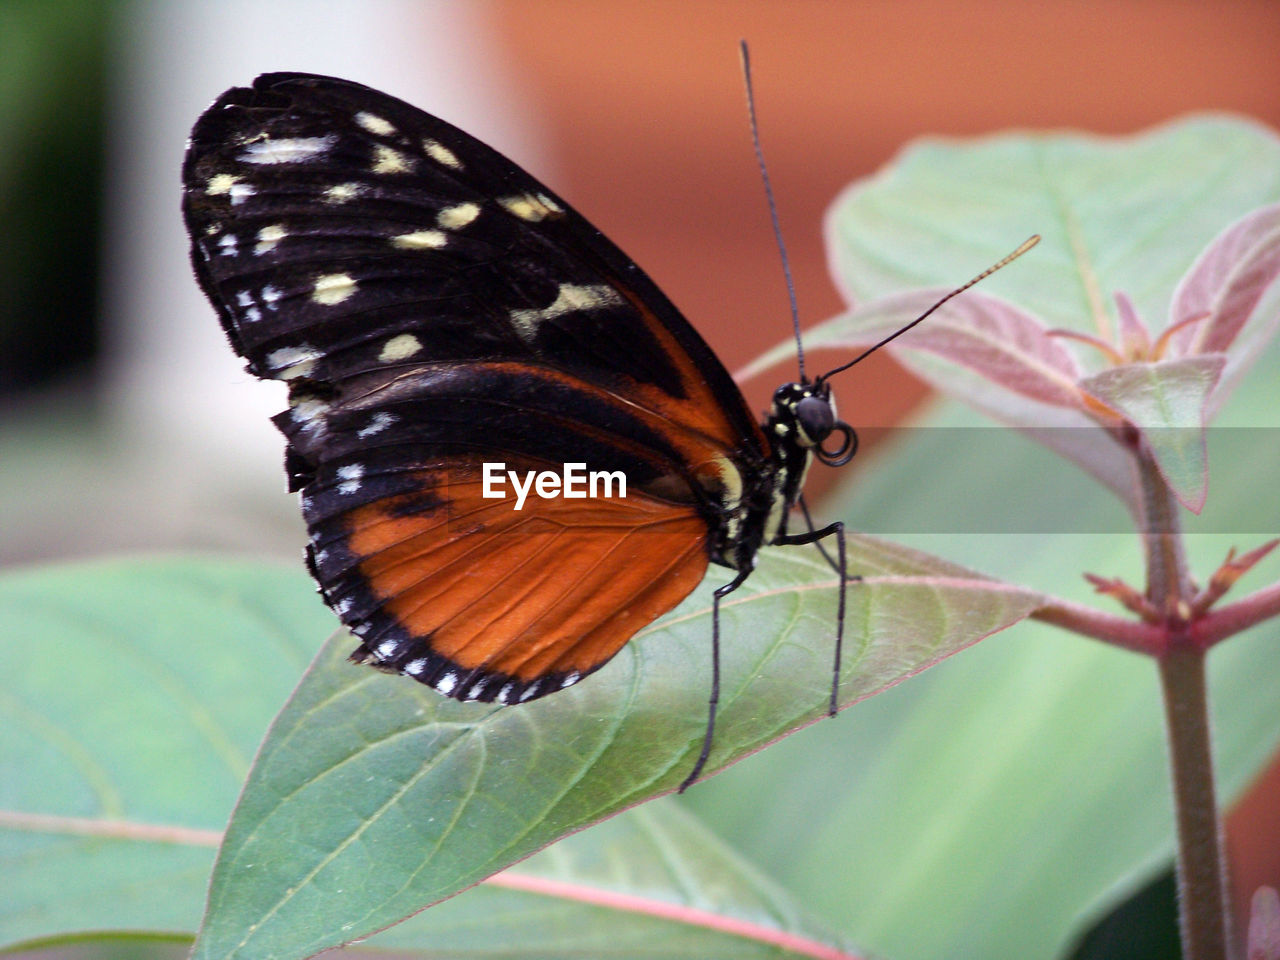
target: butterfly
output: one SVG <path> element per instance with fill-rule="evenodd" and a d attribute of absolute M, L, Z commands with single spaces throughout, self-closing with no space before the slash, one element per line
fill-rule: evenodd
<path fill-rule="evenodd" d="M 349 81 L 300 73 L 271 73 L 219 97 L 194 126 L 183 168 L 183 208 L 197 280 L 250 373 L 289 385 L 288 409 L 273 419 L 286 438 L 286 470 L 308 526 L 307 564 L 324 600 L 361 642 L 350 659 L 407 676 L 455 699 L 518 705 L 569 687 L 606 664 L 636 632 L 684 600 L 714 563 L 733 572 L 713 593 L 711 705 L 700 757 L 681 790 L 697 779 L 711 747 L 719 679 L 719 603 L 750 576 L 761 546 L 836 539 L 840 586 L 835 679 L 844 609 L 845 553 L 842 523 L 790 532 L 789 523 L 811 461 L 840 466 L 856 452 L 856 433 L 836 415 L 827 376 L 781 385 L 760 423 L 717 356 L 644 271 L 566 202 L 504 156 L 459 129 L 392 96 Z M 613 480 L 612 492 L 587 486 L 595 475 Z"/>

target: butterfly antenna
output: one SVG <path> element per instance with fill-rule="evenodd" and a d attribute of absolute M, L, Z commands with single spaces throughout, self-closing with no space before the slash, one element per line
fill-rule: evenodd
<path fill-rule="evenodd" d="M 780 226 L 776 202 L 764 158 L 759 135 L 747 41 L 740 40 L 740 49 L 751 135 L 756 159 L 763 183 L 775 239 L 780 255 L 788 295 L 791 317 L 796 344 L 800 382 L 807 382 L 805 375 L 804 353 L 801 337 L 795 288 L 788 257 Z"/>
<path fill-rule="evenodd" d="M 1039 235 L 1033 235 L 1025 241 L 1015 250 L 961 286 L 949 292 L 912 321 L 878 342 L 850 361 L 835 368 L 819 376 L 819 381 L 825 381 L 835 374 L 839 373 L 853 366 L 920 323 L 951 299 L 967 290 L 1025 253 L 1038 243 L 1041 239 Z"/>

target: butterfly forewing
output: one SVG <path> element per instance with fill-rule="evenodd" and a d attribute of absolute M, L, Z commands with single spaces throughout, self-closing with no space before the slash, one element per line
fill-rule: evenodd
<path fill-rule="evenodd" d="M 290 409 L 275 419 L 288 439 L 287 464 L 294 489 L 301 488 L 312 541 L 312 567 L 327 601 L 364 641 L 356 656 L 416 677 L 455 697 L 510 702 L 542 695 L 602 665 L 639 628 L 678 602 L 702 577 L 719 513 L 766 454 L 765 440 L 721 363 L 643 272 L 567 204 L 505 158 L 464 133 L 394 98 L 343 80 L 275 73 L 224 94 L 197 122 L 184 168 L 184 207 L 197 277 L 252 373 L 290 383 Z M 625 500 L 511 500 L 484 497 L 480 476 L 486 461 L 524 472 L 584 461 L 592 470 L 623 471 L 631 484 Z"/>
<path fill-rule="evenodd" d="M 337 382 L 396 364 L 502 357 L 546 363 L 608 388 L 639 388 L 676 400 L 664 410 L 677 422 L 690 421 L 728 447 L 757 435 L 757 426 L 714 354 L 648 278 L 618 249 L 543 185 L 473 137 L 392 97 L 345 81 L 276 73 L 222 96 L 196 125 L 184 174 L 186 210 L 198 276 L 220 309 L 230 337 L 258 376 Z"/>

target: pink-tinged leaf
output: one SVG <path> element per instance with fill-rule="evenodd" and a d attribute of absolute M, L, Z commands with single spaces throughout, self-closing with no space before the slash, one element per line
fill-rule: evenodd
<path fill-rule="evenodd" d="M 1081 381 L 1081 387 L 1104 405 L 1118 412 L 1138 429 L 1147 443 L 1162 475 L 1181 503 L 1196 514 L 1202 509 L 1207 493 L 1207 460 L 1205 426 L 1209 399 L 1226 365 L 1226 356 L 1217 354 L 1150 363 L 1134 363 L 1109 368 Z"/>
<path fill-rule="evenodd" d="M 1114 296 L 1120 320 L 1120 337 L 1128 356 L 1146 356 L 1151 350 L 1151 338 L 1146 325 L 1138 314 L 1130 298 L 1123 292 L 1117 291 Z"/>
<path fill-rule="evenodd" d="M 902 365 L 940 391 L 958 397 L 998 421 L 1013 426 L 1072 461 L 1101 482 L 1133 510 L 1134 476 L 1131 459 L 1086 412 L 1076 381 L 1082 374 L 1072 353 L 1029 314 L 978 291 L 969 291 L 889 347 Z M 806 333 L 806 346 L 863 349 L 904 325 L 933 303 L 945 290 L 921 290 L 878 299 L 820 325 Z M 794 345 L 783 343 L 738 375 L 742 380 L 789 356 Z M 842 386 L 837 379 L 835 386 L 838 396 Z"/>
<path fill-rule="evenodd" d="M 1273 204 L 1259 209 L 1230 225 L 1210 243 L 1178 285 L 1172 303 L 1170 322 L 1176 324 L 1207 313 L 1207 319 L 1174 334 L 1170 343 L 1171 356 L 1229 353 L 1241 330 L 1250 318 L 1266 290 L 1280 273 L 1280 204 Z M 1267 335 L 1273 332 L 1280 317 L 1279 313 L 1266 322 Z"/>
<path fill-rule="evenodd" d="M 941 385 L 946 391 L 964 398 L 972 373 L 1033 401 L 1076 409 L 1082 404 L 1076 382 L 1081 373 L 1073 355 L 1058 341 L 1048 336 L 1042 324 L 1032 315 L 1008 303 L 976 291 L 968 291 L 887 348 L 895 352 L 928 351 L 959 367 L 955 381 Z M 943 289 L 923 289 L 885 297 L 860 306 L 809 332 L 809 344 L 864 349 L 903 327 L 951 291 Z"/>
<path fill-rule="evenodd" d="M 1263 886 L 1256 890 L 1251 901 L 1251 912 L 1248 931 L 1247 954 L 1248 960 L 1280 960 L 1280 896 L 1274 888 Z"/>

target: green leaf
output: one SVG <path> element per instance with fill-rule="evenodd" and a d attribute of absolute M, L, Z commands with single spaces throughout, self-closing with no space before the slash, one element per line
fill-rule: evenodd
<path fill-rule="evenodd" d="M 644 632 L 589 682 L 514 709 L 448 700 L 419 685 L 346 665 L 351 640 L 336 640 L 323 651 L 274 725 L 256 762 L 220 853 L 195 957 L 300 957 L 367 935 L 488 876 L 571 832 L 675 788 L 692 768 L 705 726 L 709 684 L 710 581 L 665 619 Z M 707 770 L 715 770 L 824 715 L 829 692 L 831 639 L 836 594 L 834 577 L 813 549 L 768 550 L 748 584 L 722 606 L 723 672 L 715 744 Z M 973 576 L 962 568 L 867 538 L 852 542 L 850 565 L 867 576 L 851 589 L 841 696 L 844 705 L 868 696 L 1023 617 L 1041 601 L 1038 594 Z"/>
<path fill-rule="evenodd" d="M 827 232 L 834 273 L 852 309 L 810 332 L 807 345 L 859 349 L 908 323 L 945 292 L 1003 254 L 1029 232 L 1043 235 L 1039 245 L 888 347 L 908 368 L 938 388 L 1027 433 L 1083 468 L 1137 509 L 1131 465 L 1073 390 L 1074 361 L 1054 329 L 1116 348 L 1108 354 L 1071 343 L 1084 383 L 1137 385 L 1144 377 L 1101 368 L 1127 354 L 1112 299 L 1133 303 L 1142 317 L 1202 318 L 1172 336 L 1176 350 L 1204 341 L 1228 352 L 1228 377 L 1216 371 L 1197 411 L 1169 408 L 1204 386 L 1204 368 L 1181 368 L 1153 381 L 1169 389 L 1130 396 L 1138 428 L 1163 428 L 1171 414 L 1199 428 L 1222 400 L 1233 378 L 1275 330 L 1276 310 L 1256 310 L 1280 268 L 1275 200 L 1280 197 L 1280 139 L 1263 127 L 1229 117 L 1200 115 L 1129 137 L 1106 138 L 1074 134 L 1016 133 L 960 142 L 925 139 L 913 144 L 884 172 L 846 189 L 828 213 Z M 1149 438 L 1162 470 L 1184 504 L 1197 511 L 1204 503 L 1207 481 L 1202 439 L 1174 429 Z M 903 286 L 932 288 L 903 294 Z"/>
<path fill-rule="evenodd" d="M 1167 317 L 1175 286 L 1203 249 L 1232 221 L 1280 198 L 1280 141 L 1270 129 L 1241 118 L 1209 114 L 1183 118 L 1130 137 L 1104 137 L 1081 133 L 1004 133 L 968 142 L 926 137 L 909 145 L 879 176 L 854 184 L 839 197 L 827 216 L 827 238 L 834 276 L 852 303 L 915 287 L 959 284 L 985 263 L 993 263 L 1029 234 L 1040 233 L 1043 242 L 1015 264 L 983 282 L 982 289 L 1033 310 L 1049 326 L 1097 333 L 1096 322 L 1111 322 L 1111 293 L 1125 291 L 1144 318 Z"/>
<path fill-rule="evenodd" d="M 1226 365 L 1226 355 L 1213 354 L 1155 363 L 1130 363 L 1105 369 L 1081 382 L 1081 387 L 1134 425 L 1146 440 L 1162 476 L 1180 502 L 1194 513 L 1200 513 L 1207 497 L 1208 471 L 1205 425 L 1207 403 Z"/>
<path fill-rule="evenodd" d="M 176 558 L 102 562 L 9 573 L 0 580 L 0 615 L 5 625 L 0 651 L 0 824 L 0 944 L 87 930 L 192 931 L 198 918 L 218 838 L 265 727 L 333 621 L 302 576 L 286 568 Z"/>

